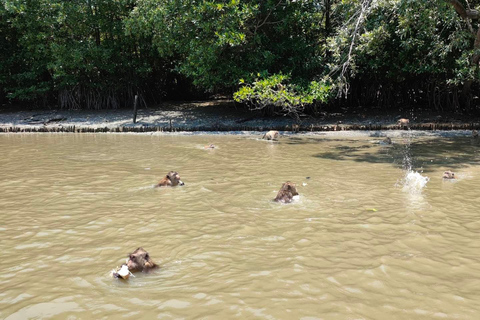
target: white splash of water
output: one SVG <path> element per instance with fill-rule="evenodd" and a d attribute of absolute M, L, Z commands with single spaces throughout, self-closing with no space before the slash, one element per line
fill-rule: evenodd
<path fill-rule="evenodd" d="M 412 134 L 410 130 L 405 133 L 402 132 L 402 136 L 404 139 L 403 164 L 405 175 L 399 183 L 403 186 L 402 190 L 412 195 L 421 195 L 422 191 L 426 186 L 430 178 L 422 176 L 419 172 L 413 170 L 413 160 L 411 153 Z"/>
<path fill-rule="evenodd" d="M 403 186 L 402 190 L 411 194 L 420 194 L 427 184 L 430 179 L 427 177 L 423 176 L 419 173 L 415 171 L 409 170 L 408 170 L 405 175 L 405 176 L 402 181 Z"/>

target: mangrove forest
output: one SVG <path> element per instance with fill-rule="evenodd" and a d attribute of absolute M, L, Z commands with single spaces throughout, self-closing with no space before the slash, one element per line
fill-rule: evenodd
<path fill-rule="evenodd" d="M 480 1 L 448 0 L 418 1 L 414 0 L 70 0 L 2 0 L 0 10 L 0 108 L 12 105 L 27 105 L 41 108 L 78 109 L 111 109 L 131 107 L 136 95 L 140 105 L 156 104 L 166 100 L 208 99 L 218 95 L 224 96 L 250 108 L 272 113 L 296 114 L 300 111 L 315 114 L 321 110 L 356 107 L 389 109 L 406 107 L 474 114 L 480 111 L 479 63 L 480 59 Z"/>

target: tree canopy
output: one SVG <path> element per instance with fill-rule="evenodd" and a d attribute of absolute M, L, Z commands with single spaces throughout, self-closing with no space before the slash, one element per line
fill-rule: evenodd
<path fill-rule="evenodd" d="M 27 102 L 42 106 L 57 105 L 62 108 L 116 108 L 132 104 L 133 97 L 138 94 L 143 103 L 154 103 L 166 98 L 195 97 L 213 93 L 224 93 L 254 108 L 266 108 L 273 112 L 288 113 L 307 110 L 315 112 L 324 107 L 355 106 L 389 108 L 398 106 L 427 107 L 438 110 L 478 111 L 480 43 L 478 1 L 450 0 L 416 1 L 410 0 L 125 0 L 1 0 L 0 13 L 0 101 L 15 103 Z"/>

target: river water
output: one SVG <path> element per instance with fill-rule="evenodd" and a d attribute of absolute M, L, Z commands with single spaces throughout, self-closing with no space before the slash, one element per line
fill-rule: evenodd
<path fill-rule="evenodd" d="M 318 134 L 282 136 L 278 142 L 260 140 L 258 135 L 22 134 L 0 134 L 0 209 L 2 220 L 0 224 L 1 255 L 0 264 L 0 319 L 98 319 L 102 318 L 169 319 L 231 319 L 479 319 L 480 308 L 480 145 L 471 142 L 467 132 L 429 134 L 392 131 L 379 133 Z M 123 263 L 128 254 L 141 245 L 162 268 L 151 274 L 137 274 L 126 281 L 110 278 L 110 271 Z M 296 182 L 301 199 L 291 204 L 283 205 L 272 201 L 284 181 Z M 153 185 L 171 170 L 178 171 L 186 184 L 182 187 L 153 189 Z M 456 171 L 456 181 L 443 181 L 442 176 L 444 170 Z M 393 145 L 379 144 L 385 134 L 392 137 Z M 203 146 L 214 142 L 217 148 L 206 151 Z"/>

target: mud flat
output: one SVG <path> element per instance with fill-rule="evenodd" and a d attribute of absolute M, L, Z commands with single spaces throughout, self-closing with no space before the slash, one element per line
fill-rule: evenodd
<path fill-rule="evenodd" d="M 14 108 L 6 108 L 0 112 L 0 132 L 65 132 L 86 133 L 109 132 L 198 132 L 262 131 L 269 130 L 310 132 L 315 131 L 378 130 L 393 130 L 406 129 L 427 131 L 446 130 L 467 130 L 480 129 L 480 119 L 472 117 L 465 118 L 428 113 L 420 113 L 398 112 L 398 114 L 376 112 L 372 110 L 364 112 L 360 110 L 352 113 L 323 113 L 317 117 L 303 115 L 299 123 L 287 116 L 265 117 L 240 107 L 230 100 L 215 100 L 203 102 L 187 102 L 163 103 L 153 108 L 143 108 L 138 111 L 136 123 L 133 123 L 133 110 L 128 109 L 108 110 L 29 110 Z M 410 119 L 409 127 L 401 127 L 396 124 L 396 120 L 401 117 L 406 117 Z"/>

